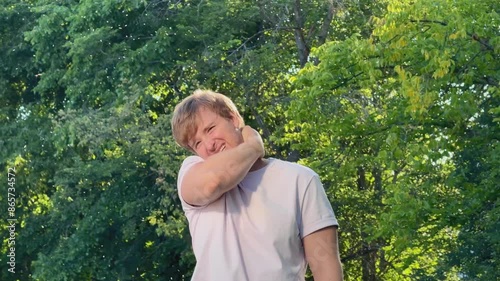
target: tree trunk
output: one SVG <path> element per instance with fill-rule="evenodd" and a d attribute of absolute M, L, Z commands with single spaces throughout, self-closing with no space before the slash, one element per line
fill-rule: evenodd
<path fill-rule="evenodd" d="M 305 39 L 303 30 L 304 26 L 304 20 L 302 12 L 301 4 L 300 0 L 296 0 L 294 7 L 294 15 L 296 27 L 294 28 L 294 32 L 295 40 L 297 45 L 300 65 L 301 68 L 303 68 L 307 62 L 309 54 L 309 48 Z"/>
<path fill-rule="evenodd" d="M 362 276 L 362 281 L 376 281 L 376 267 L 377 253 L 376 246 L 372 245 L 371 243 L 363 242 L 362 252 L 365 254 L 361 256 Z M 363 191 L 368 191 L 369 188 L 365 170 L 362 166 L 359 166 L 357 170 L 357 184 L 358 190 Z M 369 235 L 362 231 L 361 235 L 364 242 L 365 241 Z M 378 200 L 375 197 L 374 200 Z"/>

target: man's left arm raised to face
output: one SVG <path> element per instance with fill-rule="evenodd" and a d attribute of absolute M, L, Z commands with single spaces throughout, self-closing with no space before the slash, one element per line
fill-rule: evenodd
<path fill-rule="evenodd" d="M 319 230 L 310 234 L 303 238 L 304 249 L 307 261 L 314 277 L 314 281 L 339 281 L 343 280 L 342 268 L 339 254 L 337 236 L 337 230 L 336 226 L 331 226 Z"/>

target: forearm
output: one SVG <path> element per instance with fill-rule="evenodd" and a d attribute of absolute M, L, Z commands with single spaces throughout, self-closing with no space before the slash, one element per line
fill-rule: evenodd
<path fill-rule="evenodd" d="M 184 176 L 181 185 L 181 193 L 184 200 L 191 205 L 200 206 L 206 205 L 216 200 L 223 194 L 236 186 L 246 175 L 256 161 L 260 158 L 264 156 L 264 148 L 262 140 L 258 132 L 246 125 L 241 131 L 243 140 L 240 144 L 226 150 L 213 154 L 190 168 Z"/>
<path fill-rule="evenodd" d="M 200 167 L 200 171 L 206 173 L 209 182 L 205 185 L 204 196 L 204 203 L 209 203 L 217 199 L 223 194 L 236 186 L 240 182 L 241 182 L 257 159 L 261 158 L 261 152 L 248 143 L 242 143 L 236 147 L 211 156 L 204 161 Z"/>

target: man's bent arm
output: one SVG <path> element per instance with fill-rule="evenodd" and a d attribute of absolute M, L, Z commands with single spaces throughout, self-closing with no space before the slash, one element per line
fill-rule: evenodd
<path fill-rule="evenodd" d="M 202 206 L 210 203 L 216 200 L 223 194 L 236 186 L 246 175 L 255 162 L 264 155 L 264 149 L 261 137 L 256 131 L 246 126 L 243 133 L 245 141 L 234 148 L 223 151 L 209 157 L 202 162 L 196 164 L 187 171 L 183 178 L 181 185 L 181 191 L 183 199 L 189 204 L 196 206 Z"/>
<path fill-rule="evenodd" d="M 337 227 L 331 226 L 319 230 L 310 234 L 303 238 L 304 251 L 315 281 L 342 281 L 343 277 L 342 268 L 338 249 L 337 232 Z"/>

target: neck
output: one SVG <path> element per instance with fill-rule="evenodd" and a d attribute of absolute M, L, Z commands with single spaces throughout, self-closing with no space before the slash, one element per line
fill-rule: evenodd
<path fill-rule="evenodd" d="M 266 166 L 268 164 L 268 160 L 264 158 L 258 158 L 250 169 L 249 171 L 251 172 L 262 168 Z"/>

